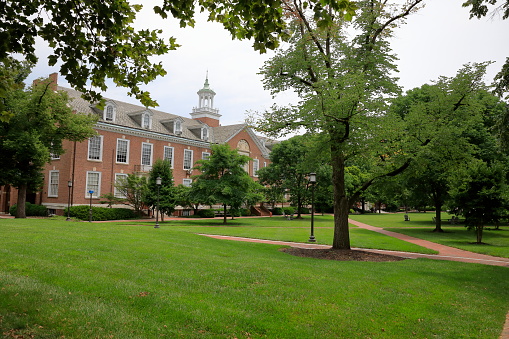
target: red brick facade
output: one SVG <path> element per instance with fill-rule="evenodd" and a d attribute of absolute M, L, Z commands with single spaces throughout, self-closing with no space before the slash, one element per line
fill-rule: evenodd
<path fill-rule="evenodd" d="M 100 179 L 92 197 L 92 205 L 98 205 L 101 200 L 100 196 L 107 193 L 115 193 L 114 184 L 116 175 L 135 173 L 142 175 L 150 170 L 151 165 L 142 165 L 142 147 L 145 147 L 146 155 L 145 160 L 151 164 L 157 159 L 163 159 L 165 155 L 165 145 L 167 154 L 171 150 L 173 154 L 173 173 L 175 185 L 182 184 L 196 174 L 196 170 L 184 169 L 184 153 L 192 154 L 191 168 L 197 160 L 202 159 L 204 153 L 210 153 L 210 144 L 215 143 L 227 143 L 233 148 L 238 148 L 240 153 L 248 155 L 253 159 L 246 167 L 250 175 L 256 179 L 255 170 L 267 165 L 269 151 L 264 144 L 247 125 L 220 126 L 218 121 L 211 118 L 189 119 L 112 100 L 106 100 L 115 106 L 115 117 L 112 121 L 105 120 L 105 111 L 100 111 L 78 97 L 76 92 L 61 87 L 57 89 L 67 91 L 73 99 L 70 104 L 78 111 L 82 112 L 89 108 L 91 114 L 98 114 L 100 119 L 95 128 L 101 139 L 92 155 L 94 159 L 89 159 L 89 140 L 77 143 L 66 141 L 64 145 L 65 153 L 48 163 L 43 171 L 44 183 L 41 191 L 27 198 L 29 202 L 46 205 L 52 213 L 62 214 L 70 199 L 72 205 L 90 204 L 89 190 L 92 184 L 86 182 Z M 15 189 L 4 186 L 0 188 L 0 212 L 7 212 L 10 205 L 16 203 L 17 193 Z M 149 112 L 151 122 L 149 128 L 144 128 L 136 123 L 137 112 Z M 183 130 L 179 132 L 167 128 L 171 122 L 178 119 L 183 122 Z M 118 154 L 121 145 L 127 146 L 127 154 Z M 207 129 L 207 134 L 199 131 L 203 128 Z M 72 182 L 72 186 L 68 187 L 68 182 Z"/>

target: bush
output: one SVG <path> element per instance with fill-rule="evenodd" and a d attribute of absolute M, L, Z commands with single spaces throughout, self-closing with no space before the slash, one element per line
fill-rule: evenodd
<path fill-rule="evenodd" d="M 213 209 L 200 209 L 199 211 L 198 209 L 197 215 L 202 218 L 213 218 L 215 217 L 215 213 Z"/>
<path fill-rule="evenodd" d="M 271 211 L 273 215 L 283 215 L 284 213 L 283 208 L 278 207 L 274 207 L 276 208 L 272 209 L 272 211 Z"/>
<path fill-rule="evenodd" d="M 305 207 L 301 207 L 300 209 L 300 213 L 303 214 L 310 214 L 311 212 L 309 208 Z"/>
<path fill-rule="evenodd" d="M 125 208 L 116 208 L 96 207 L 92 206 L 92 221 L 118 220 L 129 219 L 136 217 L 136 215 L 133 210 Z M 77 206 L 72 206 L 70 209 L 70 216 L 77 219 L 84 220 L 89 220 L 89 211 L 90 207 L 87 205 L 81 205 Z M 63 213 L 67 216 L 67 207 Z"/>
<path fill-rule="evenodd" d="M 48 216 L 48 211 L 46 207 L 42 205 L 37 205 L 26 202 L 25 206 L 26 212 L 26 216 Z M 16 215 L 17 209 L 17 204 L 14 204 L 14 205 L 10 207 L 9 212 L 12 216 Z"/>
<path fill-rule="evenodd" d="M 295 213 L 295 211 L 294 207 L 284 207 L 283 210 L 284 210 L 284 214 L 289 215 L 291 215 Z"/>
<path fill-rule="evenodd" d="M 251 212 L 250 209 L 248 209 L 244 208 L 240 210 L 241 216 L 251 216 Z"/>

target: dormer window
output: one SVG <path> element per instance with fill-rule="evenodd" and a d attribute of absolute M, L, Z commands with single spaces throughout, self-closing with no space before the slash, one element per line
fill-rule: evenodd
<path fill-rule="evenodd" d="M 209 136 L 208 133 L 208 128 L 202 128 L 202 134 L 201 139 L 207 141 Z"/>
<path fill-rule="evenodd" d="M 150 129 L 151 127 L 151 117 L 148 113 L 144 113 L 142 116 L 142 127 L 146 129 Z"/>
<path fill-rule="evenodd" d="M 174 130 L 175 134 L 181 134 L 182 132 L 182 124 L 180 120 L 176 120 L 174 124 Z"/>
<path fill-rule="evenodd" d="M 103 114 L 103 119 L 104 121 L 113 122 L 115 121 L 116 108 L 115 107 L 112 103 L 107 103 L 104 109 Z"/>

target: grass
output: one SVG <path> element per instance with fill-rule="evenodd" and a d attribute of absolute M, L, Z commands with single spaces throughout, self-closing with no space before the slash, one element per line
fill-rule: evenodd
<path fill-rule="evenodd" d="M 452 226 L 446 223 L 441 226 L 445 233 L 435 233 L 431 231 L 436 227 L 432 221 L 433 213 L 410 213 L 410 221 L 405 222 L 402 214 L 371 214 L 350 216 L 353 219 L 371 225 L 412 236 L 418 238 L 457 248 L 473 252 L 495 256 L 509 258 L 509 230 L 507 226 L 502 226 L 500 230 L 494 230 L 493 226 L 487 227 L 483 232 L 483 244 L 473 244 L 476 240 L 476 236 L 473 230 L 468 230 L 462 225 L 458 225 Z M 449 215 L 442 212 L 442 218 L 447 219 Z"/>
<path fill-rule="evenodd" d="M 4 336 L 29 335 L 39 338 L 151 338 L 159 337 L 212 338 L 498 338 L 504 323 L 509 297 L 506 280 L 508 268 L 422 259 L 380 263 L 362 262 L 342 262 L 294 257 L 278 251 L 278 246 L 211 239 L 185 231 L 183 226 L 170 227 L 165 224 L 159 229 L 107 223 L 68 222 L 56 220 L 3 220 L 0 225 L 0 327 Z"/>
<path fill-rule="evenodd" d="M 275 216 L 271 218 L 238 218 L 234 220 L 228 220 L 227 226 L 223 225 L 222 220 L 218 219 L 188 220 L 184 219 L 165 221 L 162 226 L 168 226 L 186 232 L 245 237 L 262 239 L 288 241 L 295 242 L 307 242 L 310 235 L 310 216 L 306 215 L 303 219 L 296 219 L 289 221 L 280 216 Z M 391 237 L 367 230 L 358 228 L 352 225 L 350 231 L 351 243 L 353 247 L 368 248 L 432 254 L 436 254 L 438 252 Z M 333 217 L 330 215 L 320 216 L 322 215 L 315 216 L 314 227 L 314 233 L 318 244 L 332 245 L 333 235 Z M 140 225 L 139 221 L 125 224 L 128 225 Z M 154 221 L 150 222 L 140 223 L 146 225 L 154 225 Z"/>

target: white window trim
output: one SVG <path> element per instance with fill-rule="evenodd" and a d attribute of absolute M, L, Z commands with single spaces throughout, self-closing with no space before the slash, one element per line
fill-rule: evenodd
<path fill-rule="evenodd" d="M 183 168 L 184 170 L 188 170 L 192 169 L 193 165 L 193 160 L 194 154 L 193 150 L 185 149 L 184 150 L 183 164 Z M 190 153 L 190 164 L 189 168 L 186 168 L 186 153 Z"/>
<path fill-rule="evenodd" d="M 253 159 L 253 175 L 254 177 L 258 177 L 258 174 L 257 173 L 260 167 L 259 166 L 259 159 Z"/>
<path fill-rule="evenodd" d="M 192 179 L 183 179 L 183 186 L 187 187 L 191 187 L 192 181 Z"/>
<path fill-rule="evenodd" d="M 141 165 L 146 166 L 152 166 L 153 162 L 153 154 L 154 148 L 152 143 L 150 143 L 142 142 L 141 152 L 141 156 L 140 161 Z M 144 164 L 143 161 L 143 151 L 144 145 L 150 145 L 150 163 L 148 164 Z"/>
<path fill-rule="evenodd" d="M 206 160 L 210 158 L 211 154 L 210 152 L 202 152 L 202 160 Z"/>
<path fill-rule="evenodd" d="M 208 128 L 204 127 L 201 130 L 201 139 L 207 141 L 209 138 L 209 132 Z"/>
<path fill-rule="evenodd" d="M 101 185 L 101 176 L 102 178 L 101 172 L 93 171 L 87 171 L 86 174 L 86 182 L 85 197 L 89 199 L 90 198 L 89 189 L 89 174 L 93 173 L 97 173 L 98 175 L 98 189 L 92 194 L 92 198 L 98 198 L 100 197 Z"/>
<path fill-rule="evenodd" d="M 129 139 L 117 138 L 116 151 L 115 158 L 115 162 L 118 164 L 129 164 L 130 146 L 130 141 Z M 127 149 L 126 158 L 126 162 L 119 162 L 118 159 L 118 152 L 119 146 L 118 148 L 119 142 L 120 141 L 126 141 L 127 143 Z"/>
<path fill-rule="evenodd" d="M 87 160 L 91 161 L 102 162 L 103 146 L 103 139 L 104 139 L 103 135 L 99 135 L 91 138 L 89 138 L 88 145 L 88 149 Z M 91 148 L 90 140 L 95 137 L 99 137 L 100 139 L 100 146 L 99 155 L 99 159 L 91 159 L 90 156 L 90 146 Z"/>
<path fill-rule="evenodd" d="M 118 190 L 115 186 L 114 189 L 114 196 L 117 198 L 125 198 L 127 197 L 120 192 Z M 127 178 L 128 175 L 124 173 L 115 173 L 115 184 L 117 184 L 117 182 L 120 177 L 125 178 Z"/>
<path fill-rule="evenodd" d="M 51 170 L 49 171 L 48 182 L 48 197 L 58 197 L 59 183 L 59 171 L 57 170 Z M 52 182 L 52 174 L 55 173 L 57 174 L 56 180 L 57 178 L 56 183 Z M 51 193 L 53 192 L 52 187 L 54 185 L 56 185 L 56 193 Z"/>
<path fill-rule="evenodd" d="M 149 129 L 151 129 L 152 123 L 152 116 L 147 112 L 142 114 L 141 121 L 142 128 Z M 145 126 L 145 120 L 146 116 L 148 119 L 148 126 Z"/>
<path fill-rule="evenodd" d="M 164 146 L 163 153 L 163 160 L 167 159 L 169 159 L 165 157 L 167 148 L 168 149 L 171 149 L 171 157 L 169 158 L 171 167 L 172 170 L 174 167 L 174 151 L 175 151 L 174 147 L 168 146 Z"/>
<path fill-rule="evenodd" d="M 174 125 L 174 132 L 175 134 L 182 133 L 182 122 L 179 120 L 175 120 Z"/>
<path fill-rule="evenodd" d="M 104 107 L 103 116 L 103 120 L 109 122 L 115 122 L 116 114 L 116 109 L 115 105 L 109 103 Z M 112 120 L 107 120 L 107 112 L 109 107 L 113 108 L 112 109 Z"/>

